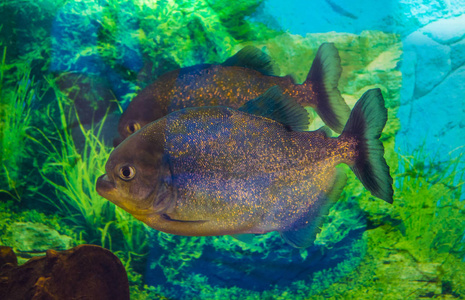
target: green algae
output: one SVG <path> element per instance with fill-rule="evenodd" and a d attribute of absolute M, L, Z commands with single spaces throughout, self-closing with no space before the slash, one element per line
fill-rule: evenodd
<path fill-rule="evenodd" d="M 27 132 L 31 125 L 31 113 L 33 101 L 37 96 L 33 87 L 35 78 L 31 77 L 31 70 L 28 64 L 7 64 L 6 57 L 7 50 L 5 46 L 3 52 L 3 56 L 0 67 L 0 139 L 1 143 L 0 156 L 0 166 L 2 170 L 0 177 L 1 186 L 8 185 L 7 189 L 0 189 L 0 191 L 8 194 L 17 201 L 21 200 L 24 187 L 24 177 L 20 171 L 23 166 L 23 161 L 26 160 L 30 153 L 25 145 L 28 136 Z"/>

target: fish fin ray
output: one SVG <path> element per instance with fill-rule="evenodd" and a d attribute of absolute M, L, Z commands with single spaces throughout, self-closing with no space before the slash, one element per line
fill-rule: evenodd
<path fill-rule="evenodd" d="M 246 103 L 238 109 L 240 111 L 272 119 L 287 126 L 294 131 L 302 131 L 307 130 L 310 123 L 308 112 L 299 104 L 291 98 L 283 94 L 281 89 L 277 86 L 273 86 L 262 95 Z"/>
<path fill-rule="evenodd" d="M 231 238 L 232 237 L 235 239 L 247 244 L 253 244 L 254 242 L 254 234 L 249 234 L 245 233 L 247 234 L 231 234 Z"/>
<path fill-rule="evenodd" d="M 327 126 L 323 126 L 321 127 L 316 131 L 321 134 L 325 137 L 331 137 L 332 135 L 331 129 Z"/>
<path fill-rule="evenodd" d="M 322 204 L 315 213 L 307 215 L 307 225 L 297 230 L 291 230 L 279 233 L 281 236 L 287 243 L 296 248 L 306 248 L 313 245 L 316 236 L 320 231 L 328 214 L 330 209 L 339 198 L 346 183 L 347 177 L 343 170 L 337 169 L 333 185 L 329 191 L 320 195 L 323 199 L 317 200 Z"/>
<path fill-rule="evenodd" d="M 342 72 L 341 61 L 337 48 L 335 47 L 333 43 L 323 43 L 319 48 L 313 62 L 309 73 L 306 82 L 311 82 L 316 88 L 318 95 L 318 100 L 315 109 L 324 122 L 336 132 L 341 133 L 348 118 L 350 113 L 350 109 L 342 97 L 338 87 L 338 82 Z"/>
<path fill-rule="evenodd" d="M 265 75 L 274 75 L 273 66 L 271 62 L 271 58 L 267 54 L 253 46 L 246 46 L 234 55 L 221 64 L 224 66 L 236 66 L 249 68 L 260 72 Z"/>
<path fill-rule="evenodd" d="M 342 133 L 357 137 L 359 141 L 358 150 L 359 154 L 354 165 L 350 166 L 352 170 L 361 181 L 366 188 L 375 196 L 389 203 L 393 203 L 393 190 L 392 186 L 393 180 L 390 175 L 389 168 L 384 157 L 384 148 L 382 143 L 379 138 L 387 120 L 387 111 L 384 105 L 384 101 L 380 88 L 369 90 L 363 94 L 352 110 L 350 117 Z"/>

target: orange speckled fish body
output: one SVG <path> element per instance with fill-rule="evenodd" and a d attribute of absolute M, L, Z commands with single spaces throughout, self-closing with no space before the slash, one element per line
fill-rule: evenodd
<path fill-rule="evenodd" d="M 310 106 L 315 106 L 316 99 L 314 90 L 311 83 L 303 85 L 295 84 L 290 76 L 281 77 L 265 75 L 253 69 L 235 66 L 209 65 L 195 66 L 197 67 L 186 68 L 181 71 L 177 71 L 171 75 L 176 76 L 172 90 L 167 99 L 163 99 L 161 108 L 167 113 L 184 108 L 198 106 L 226 106 L 234 108 L 238 108 L 248 101 L 261 95 L 273 86 L 277 85 L 282 89 L 283 93 L 293 97 L 298 103 Z"/>
<path fill-rule="evenodd" d="M 295 84 L 290 76 L 282 77 L 264 75 L 258 71 L 243 67 L 215 65 L 199 65 L 169 72 L 163 75 L 156 81 L 142 91 L 130 104 L 120 124 L 126 124 L 125 119 L 138 120 L 141 127 L 174 111 L 189 107 L 216 106 L 220 105 L 234 108 L 238 108 L 248 101 L 261 95 L 272 86 L 277 85 L 287 94 L 303 105 L 314 106 L 317 100 L 316 92 L 311 82 L 307 82 L 301 85 Z"/>
<path fill-rule="evenodd" d="M 145 125 L 162 117 L 174 111 L 190 107 L 213 106 L 225 106 L 233 108 L 239 108 L 248 101 L 258 97 L 274 86 L 279 86 L 284 95 L 292 97 L 300 105 L 313 107 L 327 125 L 337 132 L 341 132 L 350 112 L 349 108 L 340 94 L 337 85 L 342 70 L 338 53 L 334 45 L 325 43 L 319 48 L 307 78 L 302 84 L 298 84 L 289 76 L 282 77 L 270 75 L 270 72 L 262 70 L 261 65 L 269 69 L 271 65 L 268 58 L 252 63 L 252 67 L 241 65 L 236 65 L 232 62 L 219 65 L 204 64 L 183 68 L 169 72 L 161 76 L 153 83 L 140 92 L 131 102 L 119 121 L 118 130 L 121 138 L 114 141 L 116 145 L 131 134 Z M 257 55 L 265 55 L 257 49 L 253 51 L 246 47 L 230 59 L 245 59 L 240 56 L 251 57 L 252 62 Z"/>
<path fill-rule="evenodd" d="M 318 212 L 324 195 L 333 186 L 336 165 L 342 162 L 352 163 L 356 156 L 354 139 L 347 138 L 339 139 L 329 138 L 318 132 L 292 132 L 276 121 L 226 108 L 194 108 L 173 113 L 166 117 L 165 140 L 164 145 L 172 176 L 173 196 L 176 200 L 176 206 L 165 214 L 173 221 L 170 227 L 164 226 L 163 231 L 181 235 L 217 235 L 241 233 L 262 233 L 275 230 L 284 231 L 295 227 L 304 217 Z M 143 129 L 148 132 L 161 130 L 156 122 Z M 202 221 L 194 225 L 189 221 Z M 157 224 L 153 224 L 157 230 Z"/>

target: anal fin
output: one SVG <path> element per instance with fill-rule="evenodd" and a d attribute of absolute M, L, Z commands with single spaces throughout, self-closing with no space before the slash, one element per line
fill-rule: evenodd
<path fill-rule="evenodd" d="M 334 182 L 332 188 L 326 193 L 321 193 L 320 197 L 324 198 L 317 201 L 322 204 L 321 205 L 316 213 L 306 215 L 309 219 L 305 220 L 306 225 L 295 230 L 291 230 L 279 233 L 281 236 L 287 243 L 296 248 L 306 248 L 312 245 L 323 224 L 328 213 L 333 204 L 338 200 L 347 181 L 347 177 L 342 170 L 337 169 Z"/>
<path fill-rule="evenodd" d="M 250 234 L 244 233 L 246 234 L 232 234 L 231 236 L 237 240 L 238 240 L 247 244 L 253 244 L 254 242 L 253 240 L 255 235 L 254 234 Z"/>

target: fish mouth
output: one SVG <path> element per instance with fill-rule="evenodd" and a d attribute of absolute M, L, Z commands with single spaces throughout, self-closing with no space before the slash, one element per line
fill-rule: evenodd
<path fill-rule="evenodd" d="M 101 175 L 97 180 L 96 187 L 97 193 L 101 196 L 105 198 L 109 195 L 116 190 L 116 188 L 115 184 L 111 181 L 109 179 L 106 173 L 105 175 Z"/>
<path fill-rule="evenodd" d="M 166 214 L 161 214 L 160 216 L 165 220 L 171 222 L 191 223 L 203 223 L 208 222 L 205 220 L 182 220 L 174 219 L 169 216 Z"/>

